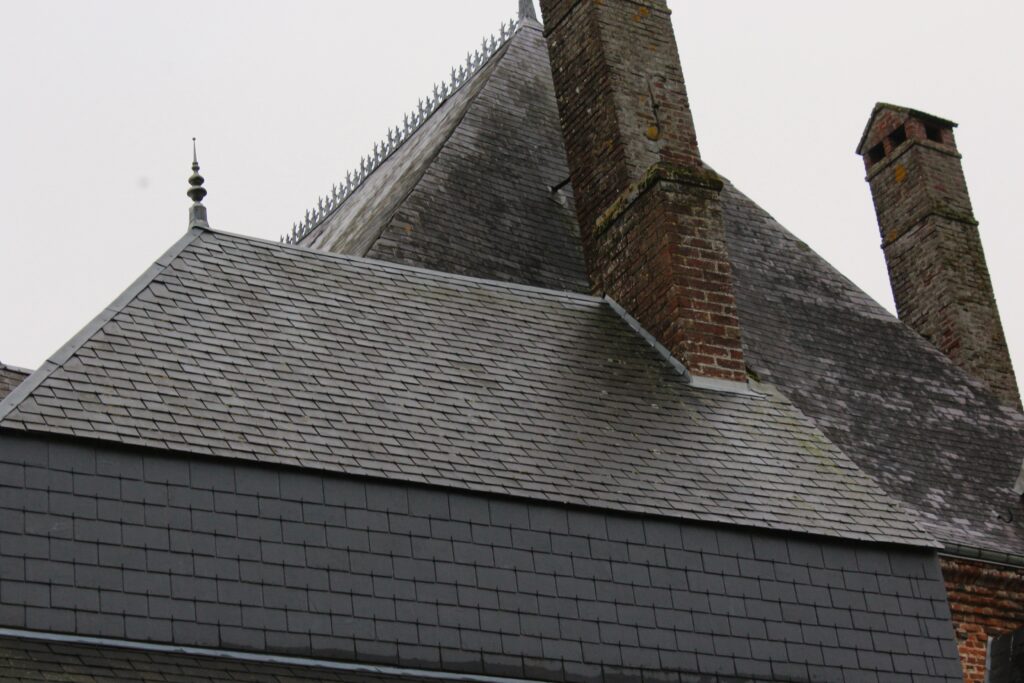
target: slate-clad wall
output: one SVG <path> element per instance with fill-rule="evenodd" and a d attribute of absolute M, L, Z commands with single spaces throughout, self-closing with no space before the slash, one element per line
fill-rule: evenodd
<path fill-rule="evenodd" d="M 938 561 L 929 552 L 792 537 L 585 511 L 499 498 L 334 477 L 236 462 L 179 458 L 164 454 L 0 433 L 0 626 L 290 654 L 562 680 L 634 679 L 679 680 L 678 671 L 784 680 L 959 680 L 959 666 Z"/>

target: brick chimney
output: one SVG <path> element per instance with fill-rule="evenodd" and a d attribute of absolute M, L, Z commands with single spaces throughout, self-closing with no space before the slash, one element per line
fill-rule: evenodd
<path fill-rule="evenodd" d="M 919 111 L 882 103 L 875 107 L 857 150 L 864 160 L 882 238 L 882 243 L 899 318 L 935 345 L 962 369 L 988 386 L 1002 401 L 1020 407 L 1020 398 L 962 168 L 953 132 L 957 124 Z"/>
<path fill-rule="evenodd" d="M 587 268 L 593 291 L 613 298 L 696 376 L 745 382 L 746 375 L 719 198 L 723 182 L 702 165 L 666 0 L 540 0 Z"/>

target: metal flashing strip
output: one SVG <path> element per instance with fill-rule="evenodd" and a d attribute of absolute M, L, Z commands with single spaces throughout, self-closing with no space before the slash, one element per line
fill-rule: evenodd
<path fill-rule="evenodd" d="M 118 639 L 38 632 L 6 628 L 0 628 L 0 637 L 13 638 L 38 642 L 113 648 L 164 654 L 217 658 L 243 662 L 294 667 L 312 668 L 357 674 L 363 674 L 397 678 L 411 678 L 470 683 L 539 683 L 531 679 L 511 678 L 472 674 L 437 671 L 390 666 L 361 664 L 290 656 L 282 656 L 248 652 L 187 646 L 168 645 Z"/>
<path fill-rule="evenodd" d="M 747 395 L 761 397 L 762 395 L 751 388 L 748 382 L 742 382 L 699 376 L 691 376 L 691 384 L 695 388 L 721 392 Z"/>
<path fill-rule="evenodd" d="M 617 314 L 660 355 L 688 382 L 692 383 L 692 377 L 685 365 L 671 354 L 669 350 L 665 347 L 622 307 L 612 298 L 606 294 L 604 299 Z"/>
<path fill-rule="evenodd" d="M 4 419 L 31 393 L 56 370 L 69 360 L 80 347 L 94 335 L 141 292 L 190 244 L 206 229 L 195 227 L 190 229 L 148 268 L 132 284 L 67 342 L 63 345 L 35 371 L 0 402 L 0 420 Z"/>
<path fill-rule="evenodd" d="M 995 551 L 991 551 L 954 543 L 945 543 L 939 551 L 939 555 L 949 558 L 989 564 L 1015 569 L 1024 569 L 1024 556 Z"/>
<path fill-rule="evenodd" d="M 697 376 L 690 373 L 684 364 L 680 361 L 619 304 L 611 296 L 605 295 L 604 299 L 615 312 L 639 335 L 666 360 L 671 364 L 674 369 L 694 388 L 719 392 L 739 394 L 761 398 L 763 395 L 753 390 L 747 382 L 740 382 Z"/>

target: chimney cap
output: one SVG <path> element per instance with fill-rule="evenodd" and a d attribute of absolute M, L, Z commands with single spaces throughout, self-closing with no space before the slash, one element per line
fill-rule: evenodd
<path fill-rule="evenodd" d="M 865 152 L 864 148 L 876 117 L 883 111 L 892 111 L 910 117 L 916 118 L 926 122 L 936 124 L 943 127 L 954 128 L 958 126 L 956 122 L 915 109 L 884 102 L 878 102 L 874 107 L 856 149 L 856 153 L 863 156 Z"/>

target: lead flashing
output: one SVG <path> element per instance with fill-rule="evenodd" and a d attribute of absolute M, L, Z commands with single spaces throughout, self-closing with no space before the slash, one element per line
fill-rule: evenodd
<path fill-rule="evenodd" d="M 714 378 L 692 375 L 683 363 L 678 359 L 621 306 L 611 296 L 605 295 L 604 300 L 626 323 L 667 361 L 693 388 L 721 392 L 739 394 L 761 398 L 762 394 L 754 391 L 747 382 L 739 382 Z"/>

